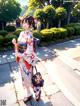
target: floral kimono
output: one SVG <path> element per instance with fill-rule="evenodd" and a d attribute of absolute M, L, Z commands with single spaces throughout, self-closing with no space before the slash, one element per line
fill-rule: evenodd
<path fill-rule="evenodd" d="M 29 31 L 22 31 L 19 36 L 18 40 L 17 41 L 17 50 L 15 47 L 15 52 L 17 59 L 18 62 L 21 70 L 21 73 L 23 81 L 22 81 L 24 85 L 24 87 L 25 87 L 27 92 L 25 96 L 28 97 L 32 95 L 31 90 L 30 92 L 30 87 L 32 87 L 31 79 L 32 77 L 32 66 L 35 66 L 37 59 L 37 57 L 34 52 L 33 43 L 33 36 L 31 32 Z"/>

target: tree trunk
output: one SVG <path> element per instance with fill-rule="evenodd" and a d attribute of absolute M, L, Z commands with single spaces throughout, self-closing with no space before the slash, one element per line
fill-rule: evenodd
<path fill-rule="evenodd" d="M 61 20 L 59 20 L 58 27 L 61 27 Z"/>
<path fill-rule="evenodd" d="M 70 11 L 68 15 L 67 24 L 71 23 L 70 22 Z"/>
<path fill-rule="evenodd" d="M 48 5 L 50 5 L 50 0 L 48 0 Z"/>
<path fill-rule="evenodd" d="M 46 28 L 49 28 L 49 22 L 47 22 L 47 24 Z"/>
<path fill-rule="evenodd" d="M 45 5 L 45 1 L 44 0 L 40 0 L 41 3 L 44 8 Z"/>
<path fill-rule="evenodd" d="M 2 23 L 2 30 L 4 30 L 4 23 Z"/>

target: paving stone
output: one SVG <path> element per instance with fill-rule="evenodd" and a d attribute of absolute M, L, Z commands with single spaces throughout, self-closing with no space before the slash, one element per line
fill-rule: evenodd
<path fill-rule="evenodd" d="M 1 86 L 0 87 L 0 100 L 6 100 L 6 106 L 11 106 L 16 103 L 16 98 L 14 86 L 13 82 L 5 84 Z"/>
<path fill-rule="evenodd" d="M 58 92 L 59 90 L 59 88 L 54 84 L 55 85 L 45 86 L 44 85 L 44 90 L 48 96 L 52 95 Z"/>
<path fill-rule="evenodd" d="M 17 103 L 15 103 L 10 106 L 19 106 L 19 104 Z"/>
<path fill-rule="evenodd" d="M 78 70 L 74 71 L 80 76 L 80 71 Z"/>
<path fill-rule="evenodd" d="M 15 87 L 17 95 L 17 99 L 19 100 L 24 99 L 24 88 L 23 88 L 21 79 L 17 79 L 15 82 Z"/>
<path fill-rule="evenodd" d="M 5 57 L 3 56 L 4 57 L 0 57 L 0 64 L 8 63 L 7 62 L 7 61 Z"/>
<path fill-rule="evenodd" d="M 3 64 L 5 65 L 0 65 L 0 84 L 3 84 L 11 81 L 12 80 L 11 75 L 11 73 L 10 68 L 8 64 Z"/>
<path fill-rule="evenodd" d="M 15 55 L 13 54 L 8 54 L 10 55 L 4 54 L 1 56 L 0 57 L 0 64 L 3 64 L 9 62 L 14 62 L 15 60 Z"/>
<path fill-rule="evenodd" d="M 7 56 L 7 61 L 9 62 L 13 62 L 14 59 L 15 61 L 15 59 L 12 55 L 8 55 L 10 56 Z"/>
<path fill-rule="evenodd" d="M 23 101 L 19 101 L 19 106 L 31 106 L 31 105 L 28 101 L 25 105 Z"/>
<path fill-rule="evenodd" d="M 44 74 L 46 75 L 43 75 L 44 82 L 44 86 L 48 86 L 53 84 L 53 83 L 51 79 L 48 74 Z"/>
<path fill-rule="evenodd" d="M 36 66 L 38 71 L 41 72 L 42 76 L 43 75 L 47 74 L 47 71 L 44 66 L 41 62 L 38 62 Z"/>
<path fill-rule="evenodd" d="M 53 106 L 74 106 L 64 95 L 62 92 L 58 92 L 52 96 L 50 100 L 52 102 Z"/>
<path fill-rule="evenodd" d="M 45 98 L 44 97 L 46 96 L 43 88 L 41 90 L 41 97 Z"/>
<path fill-rule="evenodd" d="M 43 60 L 48 59 L 54 58 L 55 56 L 55 52 L 52 51 L 46 47 L 42 47 L 38 49 L 37 52 L 37 56 Z"/>

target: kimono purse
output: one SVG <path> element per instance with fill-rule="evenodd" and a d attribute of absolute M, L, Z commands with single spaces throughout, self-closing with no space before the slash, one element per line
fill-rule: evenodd
<path fill-rule="evenodd" d="M 36 65 L 35 67 L 36 73 L 32 75 L 32 82 L 33 86 L 39 87 L 37 86 L 42 87 L 43 87 L 44 83 L 44 79 L 42 77 L 41 73 L 37 71 Z"/>

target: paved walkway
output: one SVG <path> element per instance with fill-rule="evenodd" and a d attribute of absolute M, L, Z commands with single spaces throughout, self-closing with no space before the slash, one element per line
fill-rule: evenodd
<path fill-rule="evenodd" d="M 45 81 L 45 84 L 43 89 L 42 90 L 42 100 L 38 102 L 37 103 L 34 99 L 26 104 L 27 106 L 31 106 L 32 103 L 32 106 L 74 106 L 64 95 L 61 91 L 62 89 L 55 79 L 55 74 L 54 70 L 56 71 L 54 67 L 58 65 L 64 64 L 63 65 L 62 67 L 65 67 L 67 67 L 66 68 L 66 70 L 71 70 L 67 68 L 70 67 L 68 66 L 66 66 L 66 62 L 63 61 L 63 55 L 62 55 L 62 59 L 61 57 L 60 53 L 61 54 L 60 50 L 65 52 L 62 54 L 66 53 L 64 50 L 66 48 L 72 48 L 72 46 L 75 48 L 76 48 L 78 43 L 74 43 L 76 40 L 73 43 L 71 42 L 75 46 L 71 45 L 69 47 L 69 42 L 64 44 L 58 45 L 52 45 L 48 47 L 42 47 L 38 50 L 37 54 L 41 60 L 42 61 L 37 64 L 37 67 L 42 74 Z M 4 106 L 26 106 L 24 105 L 22 100 L 23 98 L 23 89 L 20 74 L 18 70 L 18 66 L 15 61 L 14 53 L 13 51 L 9 52 L 11 51 L 0 54 L 0 100 L 6 100 L 6 105 Z M 61 66 L 57 68 L 58 72 L 60 68 L 62 69 Z M 53 59 L 55 64 L 53 66 Z M 60 77 L 59 75 L 58 78 Z M 75 105 L 78 106 L 80 105 Z"/>

